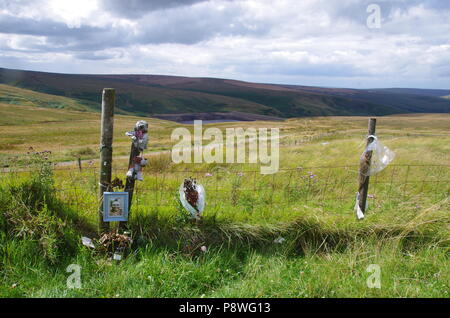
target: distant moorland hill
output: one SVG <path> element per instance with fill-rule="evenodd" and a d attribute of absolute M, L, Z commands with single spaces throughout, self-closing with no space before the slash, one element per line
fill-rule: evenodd
<path fill-rule="evenodd" d="M 66 74 L 26 71 L 0 68 L 0 83 L 5 84 L 0 92 L 0 99 L 2 103 L 14 104 L 20 96 L 17 91 L 5 95 L 6 85 L 71 99 L 71 101 L 58 99 L 48 100 L 48 95 L 39 95 L 46 101 L 44 107 L 67 108 L 83 110 L 99 110 L 102 89 L 106 87 L 115 87 L 117 92 L 117 107 L 121 113 L 148 116 L 163 114 L 208 113 L 239 112 L 285 118 L 307 116 L 352 115 L 385 115 L 403 113 L 450 113 L 450 100 L 442 97 L 450 95 L 450 90 L 394 89 L 350 89 L 255 83 L 215 78 L 199 78 L 157 75 L 100 75 Z"/>

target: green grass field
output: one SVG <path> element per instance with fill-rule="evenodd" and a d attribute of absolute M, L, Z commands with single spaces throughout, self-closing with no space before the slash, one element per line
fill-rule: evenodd
<path fill-rule="evenodd" d="M 98 162 L 84 162 L 80 173 L 75 164 L 67 163 L 52 170 L 42 155 L 25 154 L 50 150 L 50 160 L 57 162 L 99 158 L 99 114 L 37 107 L 33 104 L 11 106 L 3 103 L 0 107 L 0 160 L 7 169 L 0 175 L 1 237 L 1 265 L 0 296 L 5 297 L 449 297 L 450 276 L 449 265 L 450 119 L 448 114 L 399 115 L 378 118 L 377 133 L 381 140 L 396 153 L 395 161 L 371 181 L 369 207 L 365 220 L 357 221 L 353 209 L 357 188 L 359 155 L 363 152 L 367 123 L 366 117 L 323 117 L 290 119 L 283 122 L 247 122 L 212 124 L 204 127 L 280 127 L 280 173 L 267 176 L 260 175 L 258 164 L 173 164 L 166 150 L 171 149 L 170 133 L 179 124 L 150 118 L 150 148 L 147 153 L 150 163 L 144 172 L 145 180 L 137 184 L 129 225 L 134 241 L 130 254 L 120 263 L 110 260 L 109 255 L 81 246 L 80 236 L 97 237 L 97 220 Z M 176 200 L 176 192 L 184 177 L 194 176 L 206 187 L 207 203 L 202 222 L 197 223 L 188 220 Z M 137 117 L 119 115 L 115 117 L 113 175 L 124 179 L 130 140 L 123 133 L 132 128 Z M 81 265 L 81 289 L 67 289 L 66 281 L 70 274 L 65 270 L 69 264 Z M 368 288 L 371 264 L 379 265 L 381 288 Z M 201 245 L 207 247 L 206 253 L 200 250 Z"/>

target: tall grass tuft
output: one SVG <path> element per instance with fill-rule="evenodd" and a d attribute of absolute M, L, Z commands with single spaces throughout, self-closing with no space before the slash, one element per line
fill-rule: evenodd
<path fill-rule="evenodd" d="M 78 247 L 78 236 L 73 225 L 77 218 L 75 213 L 56 198 L 51 163 L 48 159 L 48 152 L 33 153 L 28 156 L 28 164 L 32 168 L 29 178 L 11 180 L 0 187 L 0 204 L 3 212 L 0 214 L 1 234 L 3 244 L 2 248 L 3 254 L 3 266 L 19 263 L 31 263 L 35 260 L 43 259 L 50 264 L 55 264 L 68 255 L 73 255 Z M 11 253 L 11 246 L 15 246 L 14 253 Z"/>

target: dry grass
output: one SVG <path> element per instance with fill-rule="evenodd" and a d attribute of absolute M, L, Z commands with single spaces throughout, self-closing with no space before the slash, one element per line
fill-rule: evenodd
<path fill-rule="evenodd" d="M 319 181 L 307 191 L 315 195 L 305 200 L 305 185 L 302 178 L 309 170 L 300 170 L 295 176 L 281 172 L 272 177 L 248 174 L 239 180 L 236 172 L 259 169 L 256 165 L 196 164 L 172 164 L 168 152 L 160 152 L 171 148 L 170 133 L 178 124 L 149 118 L 150 128 L 150 165 L 146 169 L 144 182 L 138 183 L 130 224 L 136 244 L 132 255 L 118 266 L 111 266 L 105 257 L 94 255 L 81 247 L 56 260 L 57 264 L 49 266 L 35 251 L 34 242 L 15 239 L 7 242 L 10 258 L 0 284 L 0 296 L 57 297 L 198 297 L 202 296 L 221 297 L 448 297 L 449 271 L 448 260 L 449 216 L 448 183 L 441 187 L 417 184 L 390 188 L 381 184 L 393 175 L 397 181 L 405 181 L 407 174 L 405 169 L 389 167 L 377 177 L 379 184 L 368 189 L 378 199 L 371 201 L 366 220 L 362 222 L 355 220 L 353 208 L 357 176 L 357 169 L 334 169 L 325 198 L 320 195 L 329 170 L 317 168 L 313 170 Z M 99 139 L 99 114 L 0 104 L 1 133 L 0 154 L 6 164 L 11 156 L 26 153 L 31 145 L 37 150 L 51 149 L 56 160 L 72 160 L 76 157 L 96 158 Z M 281 168 L 356 165 L 363 148 L 368 118 L 358 117 L 317 117 L 292 119 L 282 122 L 254 122 L 213 124 L 204 127 L 279 127 L 283 136 L 281 144 Z M 450 164 L 449 114 L 379 117 L 377 131 L 382 141 L 397 153 L 394 164 Z M 62 170 L 55 173 L 56 190 L 55 195 L 61 205 L 55 209 L 69 232 L 92 235 L 97 218 L 98 173 L 84 162 L 84 171 Z M 175 203 L 175 189 L 192 172 L 205 185 L 209 203 L 217 204 L 207 206 L 202 223 L 191 223 L 185 219 Z M 124 178 L 130 142 L 123 132 L 131 129 L 138 117 L 117 115 L 115 119 L 114 146 L 114 175 Z M 448 170 L 428 167 L 408 170 L 409 180 L 448 180 Z M 83 289 L 67 290 L 65 266 L 72 263 L 80 264 L 83 269 Z M 2 175 L 0 190 L 4 203 L 11 202 L 7 185 L 26 182 L 29 173 Z M 382 272 L 382 289 L 370 289 L 366 287 L 367 267 L 370 263 L 380 265 Z M 227 191 L 219 195 L 213 195 L 214 181 Z M 248 196 L 243 188 L 256 186 L 257 191 Z M 285 203 L 279 206 L 269 204 L 271 198 Z M 332 197 L 346 194 L 346 200 L 338 201 Z M 208 247 L 207 254 L 198 250 L 201 244 Z M 339 181 L 348 181 L 342 194 Z M 74 216 L 75 225 L 68 221 L 65 214 Z M 285 239 L 283 244 L 274 243 L 279 236 Z M 164 206 L 156 206 L 156 201 L 169 203 Z M 213 177 L 206 177 L 204 172 L 210 172 Z M 19 118 L 27 122 L 21 127 Z"/>

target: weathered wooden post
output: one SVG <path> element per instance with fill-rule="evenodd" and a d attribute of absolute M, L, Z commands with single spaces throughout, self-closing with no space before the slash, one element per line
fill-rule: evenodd
<path fill-rule="evenodd" d="M 113 88 L 104 88 L 102 95 L 102 108 L 101 125 L 100 158 L 100 177 L 99 200 L 100 203 L 98 216 L 99 218 L 99 230 L 101 234 L 109 230 L 109 223 L 103 221 L 103 193 L 111 190 L 112 159 L 113 124 L 114 120 L 115 92 Z"/>
<path fill-rule="evenodd" d="M 360 160 L 359 181 L 359 190 L 358 188 L 359 198 L 358 202 L 360 208 L 363 213 L 365 212 L 368 193 L 369 181 L 369 174 L 372 155 L 372 151 L 366 151 Z M 375 135 L 376 127 L 376 118 L 370 118 L 368 125 L 368 136 Z M 368 137 L 366 147 L 370 145 L 374 140 L 372 137 Z"/>
<path fill-rule="evenodd" d="M 142 181 L 142 166 L 145 166 L 147 162 L 146 161 L 141 154 L 147 147 L 148 141 L 148 124 L 145 120 L 140 120 L 135 124 L 134 131 L 126 132 L 126 135 L 131 137 L 132 141 L 128 166 L 127 177 L 125 187 L 125 192 L 128 192 L 128 219 L 130 216 L 131 208 L 136 179 Z M 122 230 L 126 229 L 127 222 L 119 222 L 119 229 Z"/>
<path fill-rule="evenodd" d="M 82 164 L 81 157 L 78 158 L 78 163 L 79 171 L 82 172 Z"/>
<path fill-rule="evenodd" d="M 128 176 L 126 179 L 126 182 L 124 191 L 127 192 L 129 197 L 128 202 L 128 218 L 130 217 L 132 201 L 134 191 L 135 183 L 136 179 L 132 176 Z M 134 142 L 131 142 L 131 147 L 129 161 L 128 167 L 132 166 L 134 158 L 140 155 L 140 151 L 139 147 L 136 146 Z M 128 223 L 123 221 L 119 223 L 119 229 L 122 230 L 126 229 L 127 224 Z"/>

